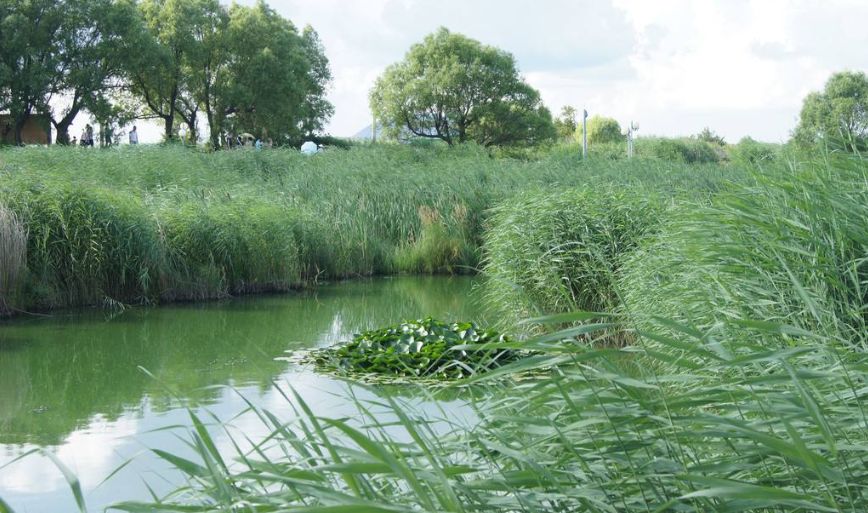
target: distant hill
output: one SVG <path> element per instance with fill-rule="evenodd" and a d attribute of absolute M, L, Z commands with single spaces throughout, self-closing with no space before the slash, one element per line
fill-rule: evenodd
<path fill-rule="evenodd" d="M 372 140 L 372 126 L 373 125 L 369 124 L 352 136 L 352 139 L 361 140 Z M 378 126 L 377 131 L 377 138 L 380 139 L 383 134 L 382 126 Z"/>
<path fill-rule="evenodd" d="M 355 134 L 351 139 L 360 140 L 372 140 L 372 125 L 369 124 Z M 399 140 L 404 141 L 414 139 L 417 137 L 404 128 L 403 128 L 399 136 Z M 384 136 L 383 129 L 383 125 L 378 125 L 377 130 L 377 139 L 382 140 Z M 431 133 L 434 133 L 432 129 Z"/>

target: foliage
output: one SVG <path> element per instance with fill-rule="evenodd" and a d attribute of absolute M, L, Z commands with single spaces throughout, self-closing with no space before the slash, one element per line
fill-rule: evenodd
<path fill-rule="evenodd" d="M 27 245 L 27 234 L 25 228 L 16 215 L 0 203 L 0 316 L 9 312 L 6 298 L 13 297 L 20 285 L 20 280 L 24 270 Z"/>
<path fill-rule="evenodd" d="M 223 293 L 237 294 L 270 290 L 285 290 L 301 281 L 299 248 L 292 230 L 286 226 L 293 218 L 293 212 L 280 206 L 250 200 L 246 202 L 219 203 L 209 205 L 194 202 L 166 212 L 161 217 L 161 229 L 165 238 L 166 250 L 180 268 L 174 274 L 181 277 L 180 287 L 170 287 L 164 294 L 173 298 L 195 299 L 219 296 Z M 190 294 L 183 291 L 192 291 L 192 297 L 184 297 Z"/>
<path fill-rule="evenodd" d="M 726 144 L 725 139 L 721 136 L 717 134 L 708 127 L 706 127 L 701 131 L 693 137 L 700 141 L 720 146 L 725 148 Z"/>
<path fill-rule="evenodd" d="M 511 318 L 578 310 L 602 312 L 615 310 L 619 303 L 615 287 L 624 260 L 642 239 L 654 231 L 662 214 L 660 202 L 650 190 L 640 194 L 601 186 L 576 188 L 553 192 L 536 191 L 522 194 L 494 207 L 484 243 L 485 269 L 489 284 L 486 292 L 492 303 Z"/>
<path fill-rule="evenodd" d="M 644 137 L 636 139 L 636 153 L 643 156 L 649 156 L 668 161 L 692 164 L 715 163 L 725 159 L 726 154 L 719 146 L 699 140 L 687 138 L 649 138 Z"/>
<path fill-rule="evenodd" d="M 697 197 L 715 193 L 726 181 L 743 177 L 738 169 L 691 166 L 660 161 L 592 159 L 581 164 L 576 150 L 542 152 L 529 160 L 493 159 L 485 149 L 473 146 L 358 145 L 344 151 L 336 147 L 309 159 L 292 150 L 201 152 L 181 147 L 125 147 L 97 152 L 76 148 L 30 148 L 4 150 L 0 156 L 0 201 L 29 227 L 28 270 L 22 278 L 22 294 L 11 306 L 22 309 L 101 303 L 104 297 L 135 303 L 211 297 L 256 290 L 282 289 L 326 279 L 399 272 L 470 272 L 479 266 L 482 239 L 491 207 L 524 190 L 551 187 L 609 187 L 638 190 L 640 195 L 681 191 Z M 74 266 L 92 261 L 94 273 L 76 273 Z M 76 204 L 89 214 L 70 216 Z M 30 217 L 29 210 L 45 215 Z M 39 271 L 46 264 L 53 272 Z"/>
<path fill-rule="evenodd" d="M 868 213 L 868 166 L 856 157 L 797 165 L 783 163 L 765 168 L 750 181 L 717 196 L 706 206 L 687 205 L 667 221 L 657 237 L 627 260 L 621 286 L 629 314 L 645 325 L 658 316 L 690 324 L 720 340 L 731 340 L 743 335 L 744 326 L 755 320 L 785 325 L 847 344 L 866 342 L 858 336 L 868 330 L 866 313 L 868 266 L 865 256 L 868 239 L 863 225 Z"/>
<path fill-rule="evenodd" d="M 737 144 L 731 147 L 731 153 L 734 160 L 746 165 L 766 165 L 776 160 L 780 155 L 782 150 L 780 146 L 775 144 L 758 142 L 747 136 L 740 140 Z"/>
<path fill-rule="evenodd" d="M 553 139 L 555 134 L 550 112 L 543 106 L 538 92 L 522 80 L 512 55 L 441 27 L 437 32 L 427 36 L 423 42 L 412 46 L 403 61 L 390 66 L 377 81 L 370 95 L 371 108 L 393 137 L 409 136 L 444 140 L 450 145 L 473 141 L 485 146 L 532 144 Z"/>
<path fill-rule="evenodd" d="M 428 377 L 447 379 L 459 379 L 499 367 L 516 359 L 519 353 L 511 350 L 489 349 L 493 344 L 509 342 L 508 337 L 490 329 L 483 329 L 470 322 L 445 323 L 429 317 L 359 334 L 346 344 L 314 351 L 309 357 L 323 369 L 356 375 Z"/>
<path fill-rule="evenodd" d="M 0 3 L 0 110 L 11 111 L 17 143 L 21 143 L 20 132 L 28 118 L 37 113 L 49 114 L 60 144 L 69 143 L 69 128 L 79 113 L 86 110 L 103 126 L 104 142 L 111 143 L 110 133 L 115 126 L 135 118 L 155 118 L 163 121 L 165 141 L 176 139 L 182 121 L 190 141 L 198 141 L 200 112 L 205 114 L 210 129 L 212 147 L 219 147 L 225 131 L 250 132 L 284 143 L 321 130 L 334 109 L 324 97 L 331 75 L 324 49 L 315 31 L 308 26 L 302 33 L 260 0 L 252 6 L 223 6 L 216 0 L 68 0 L 61 2 L 45 0 L 21 2 L 5 0 Z"/>
<path fill-rule="evenodd" d="M 162 258 L 157 232 L 140 201 L 108 188 L 83 188 L 70 185 L 61 185 L 48 188 L 20 189 L 7 201 L 28 228 L 26 293 L 32 296 L 37 307 L 81 305 L 102 302 L 104 298 L 148 300 L 158 279 L 157 269 Z"/>
<path fill-rule="evenodd" d="M 868 498 L 863 482 L 868 437 L 864 425 L 864 355 L 841 350 L 833 341 L 810 334 L 791 339 L 785 326 L 769 324 L 750 329 L 751 342 L 723 340 L 729 351 L 723 352 L 717 340 L 685 328 L 691 340 L 686 344 L 652 332 L 631 347 L 620 350 L 570 342 L 575 328 L 526 342 L 525 346 L 546 356 L 521 361 L 472 380 L 492 397 L 471 403 L 480 420 L 471 426 L 445 416 L 435 423 L 411 403 L 381 394 L 370 400 L 352 397 L 359 414 L 341 419 L 322 412 L 289 387 L 279 387 L 287 405 L 271 411 L 251 406 L 266 432 L 251 442 L 227 429 L 233 444 L 218 444 L 195 412 L 186 435 L 193 454 L 156 453 L 186 476 L 189 484 L 148 504 L 129 502 L 113 506 L 120 511 L 141 512 L 235 509 L 246 512 L 267 510 L 404 512 L 423 511 L 507 513 L 517 511 L 586 511 L 596 513 L 625 513 L 641 511 L 731 512 L 736 511 L 861 511 Z M 543 380 L 503 380 L 509 371 L 552 368 Z M 678 359 L 642 343 L 651 336 L 670 347 L 681 347 L 691 357 Z M 638 358 L 651 365 L 625 367 L 615 362 Z M 672 365 L 678 373 L 654 373 L 661 364 Z M 581 327 L 593 336 L 594 324 Z M 773 349 L 789 343 L 793 348 Z"/>
<path fill-rule="evenodd" d="M 564 105 L 558 117 L 554 121 L 555 129 L 559 140 L 568 140 L 573 137 L 577 130 L 577 110 L 573 107 L 569 105 Z"/>
<path fill-rule="evenodd" d="M 64 23 L 64 4 L 50 0 L 36 0 L 24 2 L 16 0 L 1 0 L 0 5 L 0 89 L 0 111 L 9 110 L 14 122 L 13 128 L 16 144 L 22 144 L 21 131 L 30 114 L 48 111 L 51 94 L 59 89 L 62 78 L 61 46 L 69 26 Z M 72 2 L 77 5 L 81 2 Z"/>
<path fill-rule="evenodd" d="M 520 349 L 537 353 L 457 384 L 475 386 L 484 396 L 467 401 L 476 417 L 471 425 L 445 415 L 436 420 L 373 387 L 370 401 L 351 395 L 359 415 L 337 419 L 317 410 L 289 387 L 277 385 L 288 405 L 274 412 L 248 405 L 267 431 L 250 441 L 248 425 L 240 436 L 229 426 L 219 433 L 232 443 L 218 443 L 197 413 L 190 413 L 189 449 L 182 455 L 154 452 L 189 479 L 179 489 L 145 504 L 131 501 L 113 506 L 120 511 L 291 511 L 450 512 L 581 511 L 613 513 L 640 511 L 862 511 L 868 502 L 865 415 L 868 332 L 865 323 L 867 164 L 855 156 L 825 155 L 809 163 L 769 169 L 746 178 L 735 168 L 689 167 L 660 160 L 612 161 L 591 159 L 580 167 L 573 148 L 566 157 L 535 163 L 494 161 L 485 155 L 428 149 L 372 147 L 296 160 L 289 153 L 255 157 L 239 152 L 191 157 L 191 153 L 139 153 L 132 170 L 102 155 L 99 176 L 118 177 L 115 183 L 170 209 L 177 196 L 197 195 L 219 176 L 227 189 L 207 193 L 262 194 L 269 187 L 292 191 L 313 205 L 334 199 L 318 213 L 351 212 L 354 217 L 328 217 L 329 240 L 346 236 L 355 220 L 382 239 L 403 237 L 418 220 L 418 204 L 442 206 L 458 195 L 471 211 L 484 212 L 495 200 L 520 223 L 522 206 L 541 209 L 539 230 L 552 231 L 559 209 L 518 201 L 511 194 L 530 188 L 590 184 L 563 207 L 589 212 L 577 222 L 561 224 L 572 229 L 606 215 L 605 202 L 592 196 L 606 184 L 617 194 L 671 193 L 661 226 L 620 259 L 615 273 L 624 308 L 613 314 L 581 312 L 538 319 L 544 332 L 553 324 L 574 323 L 568 329 L 521 341 Z M 44 183 L 63 154 L 21 152 L 4 156 L 16 175 L 4 174 L 3 194 L 18 190 L 34 166 Z M 609 330 L 621 328 L 631 336 L 631 345 L 621 348 L 595 345 Z M 82 154 L 81 182 L 92 180 L 93 157 Z M 492 340 L 487 350 L 515 350 L 516 342 Z M 397 330 L 380 344 L 404 348 Z M 581 233 L 561 240 L 561 247 L 583 241 Z M 530 227 L 511 239 L 520 242 L 537 226 Z M 538 379 L 517 379 L 528 371 L 537 371 Z M 494 230 L 506 232 L 511 225 L 500 222 Z M 317 166 L 334 166 L 333 177 Z M 421 198 L 437 186 L 441 194 Z M 262 189 L 253 184 L 271 178 Z"/>
<path fill-rule="evenodd" d="M 423 205 L 419 207 L 419 215 L 421 223 L 420 232 L 411 242 L 398 249 L 396 256 L 396 267 L 404 272 L 423 273 L 456 273 L 462 270 L 461 266 L 464 265 L 464 271 L 469 271 L 468 263 L 475 266 L 477 260 L 474 249 L 469 246 L 467 220 L 467 208 L 458 203 L 445 218 L 435 209 Z"/>
<path fill-rule="evenodd" d="M 591 116 L 587 122 L 587 128 L 588 132 L 587 137 L 589 145 L 611 143 L 620 142 L 624 141 L 624 136 L 621 131 L 620 125 L 615 119 L 601 116 Z M 579 141 L 582 139 L 582 130 L 580 124 L 577 132 Z"/>
<path fill-rule="evenodd" d="M 198 45 L 196 24 L 201 18 L 197 16 L 199 6 L 191 0 L 143 0 L 139 5 L 143 26 L 139 46 L 127 68 L 130 80 L 130 89 L 152 116 L 159 118 L 164 121 L 164 141 L 172 141 L 176 136 L 175 119 L 181 109 L 191 122 L 197 109 L 184 82 L 185 78 L 183 71 L 188 54 L 195 52 L 194 47 Z"/>
<path fill-rule="evenodd" d="M 833 146 L 840 143 L 848 150 L 864 151 L 868 146 L 868 77 L 861 71 L 843 71 L 832 75 L 826 83 L 822 92 L 812 92 L 804 100 L 798 125 L 793 134 L 794 140 L 805 147 L 822 142 Z"/>
<path fill-rule="evenodd" d="M 308 24 L 303 30 L 301 35 L 306 58 L 309 63 L 309 69 L 305 76 L 307 84 L 304 88 L 306 95 L 304 103 L 302 104 L 303 112 L 300 123 L 301 135 L 309 140 L 316 133 L 321 133 L 327 120 L 334 114 L 334 106 L 326 98 L 327 88 L 332 79 L 331 71 L 324 47 L 317 32 Z"/>
<path fill-rule="evenodd" d="M 299 123 L 305 123 L 305 131 L 314 131 L 332 114 L 331 106 L 324 98 L 326 84 L 330 78 L 327 60 L 315 32 L 310 29 L 306 36 L 300 35 L 293 24 L 261 1 L 250 8 L 235 4 L 229 9 L 229 25 L 227 33 L 229 60 L 226 76 L 222 77 L 226 94 L 218 101 L 222 115 L 226 116 L 224 129 L 237 133 L 248 131 L 259 137 L 270 138 L 281 144 L 301 138 Z"/>

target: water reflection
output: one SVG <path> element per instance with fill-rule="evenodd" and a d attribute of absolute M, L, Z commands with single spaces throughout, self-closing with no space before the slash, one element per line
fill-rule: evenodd
<path fill-rule="evenodd" d="M 217 303 L 130 310 L 111 319 L 98 311 L 37 320 L 17 320 L 0 326 L 0 466 L 35 447 L 49 447 L 81 477 L 91 507 L 133 497 L 146 497 L 142 478 L 158 490 L 167 490 L 178 484 L 158 458 L 140 456 L 104 486 L 95 486 L 119 464 L 153 446 L 184 453 L 184 444 L 163 426 L 190 424 L 184 407 L 206 408 L 250 437 L 266 430 L 250 415 L 232 419 L 247 406 L 243 398 L 279 412 L 289 410 L 284 398 L 272 388 L 273 381 L 298 390 L 321 414 L 338 416 L 356 413 L 345 401 L 346 385 L 276 359 L 288 349 L 327 345 L 346 338 L 359 331 L 410 318 L 432 315 L 443 318 L 480 319 L 481 312 L 472 297 L 473 280 L 466 278 L 397 278 L 371 281 L 357 281 L 324 286 L 313 292 L 235 300 Z M 43 457 L 33 455 L 0 471 L 0 495 L 18 511 L 60 511 L 70 509 L 73 500 L 59 472 Z M 424 407 L 425 397 L 410 398 L 436 418 L 443 413 L 436 406 Z M 461 397 L 452 397 L 451 409 L 460 419 Z M 228 435 L 221 439 L 230 448 Z"/>

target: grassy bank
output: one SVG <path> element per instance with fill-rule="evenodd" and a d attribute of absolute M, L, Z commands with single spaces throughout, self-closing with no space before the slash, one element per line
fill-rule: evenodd
<path fill-rule="evenodd" d="M 19 224 L 27 232 L 26 265 L 15 267 L 10 259 L 0 292 L 7 309 L 24 310 L 119 302 L 138 303 L 214 298 L 230 294 L 285 289 L 324 279 L 401 272 L 472 272 L 480 265 L 482 240 L 490 207 L 530 188 L 621 186 L 670 197 L 685 194 L 698 198 L 713 194 L 734 178 L 744 178 L 738 167 L 694 166 L 651 160 L 614 162 L 603 159 L 582 163 L 573 152 L 554 152 L 533 162 L 491 158 L 483 149 L 398 146 L 375 146 L 325 152 L 310 159 L 291 150 L 204 153 L 180 147 L 127 147 L 103 151 L 74 148 L 29 148 L 4 150 L 0 156 L 0 203 L 15 219 L 3 223 L 4 234 Z"/>

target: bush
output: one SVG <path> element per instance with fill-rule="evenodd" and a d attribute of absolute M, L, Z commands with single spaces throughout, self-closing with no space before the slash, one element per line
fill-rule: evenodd
<path fill-rule="evenodd" d="M 636 149 L 637 155 L 654 157 L 663 160 L 673 162 L 680 162 L 690 164 L 717 163 L 725 159 L 725 152 L 718 146 L 701 140 L 686 138 L 677 139 L 667 138 L 637 138 L 636 143 Z"/>
<path fill-rule="evenodd" d="M 758 142 L 749 137 L 744 137 L 735 145 L 730 149 L 734 160 L 745 165 L 754 166 L 760 164 L 768 164 L 777 159 L 781 151 L 780 145 Z"/>
<path fill-rule="evenodd" d="M 612 143 L 624 141 L 625 137 L 622 133 L 619 123 L 615 119 L 599 116 L 593 116 L 587 120 L 587 129 L 588 131 L 587 138 L 589 146 L 595 144 L 599 144 Z M 577 136 L 580 141 L 582 140 L 582 129 L 580 124 L 577 130 Z"/>
<path fill-rule="evenodd" d="M 493 209 L 490 229 L 484 239 L 485 269 L 488 279 L 487 295 L 496 306 L 515 318 L 522 318 L 533 314 L 563 312 L 574 310 L 603 312 L 613 310 L 619 303 L 615 287 L 623 260 L 641 240 L 656 228 L 662 208 L 657 196 L 649 191 L 626 191 L 602 187 L 589 187 L 558 192 L 531 192 L 511 198 Z"/>

